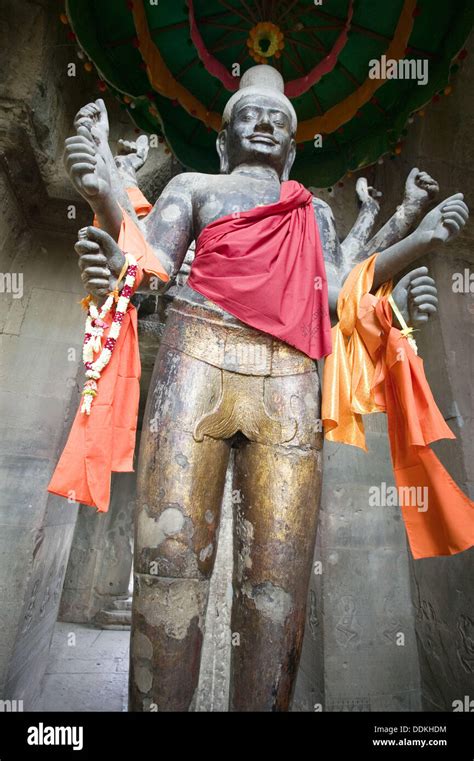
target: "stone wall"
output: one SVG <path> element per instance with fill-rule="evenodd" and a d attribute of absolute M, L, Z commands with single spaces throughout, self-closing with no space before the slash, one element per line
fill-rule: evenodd
<path fill-rule="evenodd" d="M 6 185 L 5 175 L 1 175 L 2 193 L 1 253 L 0 268 L 2 273 L 23 274 L 23 293 L 20 299 L 9 293 L 0 293 L 1 314 L 0 451 L 2 488 L 0 492 L 0 627 L 2 631 L 2 649 L 0 653 L 1 691 L 6 697 L 25 700 L 25 708 L 33 703 L 37 695 L 55 621 L 78 506 L 47 494 L 46 489 L 64 434 L 65 423 L 77 402 L 75 378 L 81 343 L 80 286 L 75 275 L 76 262 L 70 252 L 70 242 L 46 235 L 34 234 L 25 229 L 20 210 Z"/>
<path fill-rule="evenodd" d="M 108 608 L 115 598 L 128 596 L 132 564 L 133 515 L 135 496 L 135 473 L 115 473 L 112 477 L 110 510 L 104 514 L 99 514 L 89 506 L 80 505 L 62 593 L 58 619 L 62 621 L 80 623 L 92 622 L 99 612 Z"/>
<path fill-rule="evenodd" d="M 0 386 L 0 453 L 2 488 L 0 495 L 0 690 L 2 697 L 24 700 L 25 709 L 33 706 L 39 692 L 56 616 L 78 507 L 48 495 L 46 488 L 79 395 L 75 380 L 80 353 L 81 335 L 81 311 L 78 302 L 82 290 L 73 247 L 76 225 L 81 223 L 81 206 L 78 202 L 76 220 L 71 224 L 67 217 L 67 200 L 55 197 L 47 187 L 52 167 L 57 165 L 66 131 L 64 107 L 74 98 L 74 88 L 61 88 L 69 50 L 59 44 L 57 23 L 51 23 L 54 3 L 4 3 L 0 36 L 0 68 L 3 76 L 0 97 L 0 267 L 3 288 L 0 294 L 1 367 Z M 11 292 L 16 277 L 22 277 L 22 293 Z M 56 171 L 56 180 L 64 173 Z"/>
<path fill-rule="evenodd" d="M 474 93 L 472 87 L 474 72 L 474 47 L 471 43 L 470 54 L 457 78 L 453 95 L 433 107 L 432 123 L 428 119 L 418 126 L 414 139 L 413 149 L 440 183 L 446 196 L 462 190 L 471 211 L 471 220 L 464 233 L 447 249 L 438 251 L 428 264 L 440 287 L 439 315 L 420 336 L 420 348 L 433 391 L 445 418 L 457 437 L 456 441 L 440 442 L 435 448 L 443 463 L 464 491 L 474 498 L 474 432 L 473 409 L 474 348 L 473 337 L 474 313 L 474 285 L 470 284 L 470 292 L 454 293 L 452 286 L 454 273 L 474 273 L 474 225 L 472 219 L 474 204 Z M 415 605 L 423 706 L 425 710 L 452 711 L 453 700 L 463 700 L 465 695 L 474 698 L 474 548 L 455 557 L 416 561 L 412 566 L 413 597 Z"/>

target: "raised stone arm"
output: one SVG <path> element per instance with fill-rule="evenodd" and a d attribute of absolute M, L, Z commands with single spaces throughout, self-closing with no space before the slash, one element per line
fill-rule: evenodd
<path fill-rule="evenodd" d="M 331 319 L 334 324 L 337 320 L 337 303 L 341 287 L 348 273 L 354 265 L 345 257 L 337 235 L 334 217 L 328 204 L 317 198 L 313 198 L 313 204 L 323 247 L 328 284 L 328 294 Z M 435 282 L 429 275 L 426 266 L 409 271 L 394 288 L 392 296 L 407 324 L 413 327 L 421 327 L 437 309 L 437 292 Z M 366 203 L 367 225 L 370 224 L 369 215 L 376 216 L 379 194 L 365 182 L 359 182 L 358 193 L 362 204 Z M 373 199 L 374 203 L 369 206 L 368 197 Z M 394 315 L 394 325 L 398 323 Z"/>
<path fill-rule="evenodd" d="M 193 218 L 189 183 L 192 175 L 188 174 L 176 176 L 170 181 L 144 222 L 144 234 L 148 243 L 154 251 L 159 261 L 170 276 L 176 275 L 180 268 L 193 238 Z M 102 300 L 114 287 L 125 260 L 124 255 L 113 236 L 102 229 L 90 227 L 85 230 L 84 237 L 76 243 L 75 249 L 80 257 L 79 264 L 84 285 L 87 291 L 95 297 Z M 150 282 L 149 276 L 145 273 L 140 290 L 146 289 Z"/>
<path fill-rule="evenodd" d="M 405 184 L 405 191 L 403 201 L 389 220 L 360 250 L 353 260 L 354 264 L 363 260 L 376 251 L 382 251 L 403 239 L 415 226 L 439 192 L 439 185 L 429 174 L 415 167 L 409 174 Z"/>
<path fill-rule="evenodd" d="M 375 290 L 383 283 L 395 278 L 419 258 L 428 253 L 440 244 L 448 242 L 457 235 L 466 223 L 469 213 L 462 194 L 458 193 L 442 202 L 426 215 L 415 231 L 402 240 L 395 243 L 380 253 L 376 262 L 373 290 Z M 437 309 L 437 295 L 435 283 L 429 276 L 426 267 L 421 267 L 408 272 L 395 287 L 393 297 L 406 322 L 413 326 L 422 325 Z M 322 236 L 328 279 L 329 301 L 331 316 L 335 319 L 337 301 L 341 286 L 353 266 L 368 255 L 356 256 L 356 261 L 350 262 L 344 258 L 336 235 L 333 217 L 326 209 L 327 205 L 320 201 L 315 204 L 315 210 L 319 221 L 324 208 L 324 217 L 322 228 Z M 420 198 L 415 206 L 419 210 L 423 205 Z M 322 207 L 318 215 L 318 205 Z M 411 173 L 412 180 L 415 174 Z"/>
<path fill-rule="evenodd" d="M 98 219 L 100 229 L 89 227 L 84 229 L 75 247 L 78 254 L 82 280 L 88 293 L 94 296 L 99 303 L 103 302 L 107 293 L 114 289 L 125 260 L 124 255 L 117 244 L 122 222 L 122 210 L 126 211 L 143 232 L 153 250 L 154 244 L 150 238 L 150 232 L 136 216 L 125 189 L 132 182 L 136 182 L 136 170 L 144 163 L 148 150 L 148 139 L 137 141 L 135 146 L 122 141 L 119 151 L 119 161 L 115 161 L 108 143 L 109 128 L 107 113 L 103 101 L 99 100 L 80 109 L 75 120 L 76 135 L 66 140 L 65 145 L 64 162 L 73 185 L 89 204 Z M 175 264 L 183 260 L 192 237 L 192 215 L 189 204 L 183 204 L 183 197 L 187 194 L 186 183 L 178 179 L 174 184 L 183 184 L 183 190 L 176 201 L 168 186 L 157 203 L 158 211 L 153 217 L 156 230 L 153 241 L 163 240 L 157 258 L 170 274 L 176 270 Z M 140 289 L 148 287 L 149 279 L 145 274 Z M 173 214 L 166 215 L 167 206 L 173 206 Z M 179 205 L 178 216 L 174 213 Z"/>
<path fill-rule="evenodd" d="M 125 185 L 109 146 L 109 125 L 107 112 L 103 100 L 99 99 L 80 109 L 74 120 L 76 135 L 65 141 L 64 162 L 73 185 L 89 204 L 97 218 L 102 229 L 107 231 L 114 239 L 118 239 L 122 218 L 122 208 L 126 211 L 136 223 L 140 224 L 125 190 Z"/>
<path fill-rule="evenodd" d="M 149 141 L 147 135 L 140 135 L 136 141 L 128 141 L 120 139 L 117 144 L 117 152 L 114 158 L 115 165 L 118 171 L 118 174 L 124 188 L 133 187 L 138 187 L 138 182 L 136 172 L 145 164 L 149 151 Z"/>
<path fill-rule="evenodd" d="M 376 215 L 377 211 L 373 188 L 368 188 L 365 180 L 358 185 L 357 192 L 362 204 L 361 212 L 353 228 L 341 247 L 342 253 L 339 271 L 341 284 L 354 265 L 377 251 L 381 252 L 376 261 L 373 290 L 383 283 L 394 278 L 411 264 L 440 244 L 448 242 L 457 235 L 467 222 L 469 212 L 462 193 L 455 194 L 439 204 L 426 215 L 415 230 L 403 238 L 439 191 L 438 184 L 426 173 L 414 168 L 407 178 L 403 203 L 382 229 L 364 246 L 360 245 Z M 426 268 L 418 268 L 408 273 L 395 288 L 393 296 L 408 324 L 423 324 L 436 309 L 437 302 L 435 282 L 428 276 Z M 333 287 L 330 303 L 334 303 L 335 291 Z"/>
<path fill-rule="evenodd" d="M 464 202 L 462 193 L 457 193 L 443 201 L 427 214 L 415 230 L 404 239 L 382 251 L 376 261 L 374 277 L 374 290 L 383 283 L 393 278 L 418 259 L 431 251 L 439 245 L 449 242 L 455 237 L 466 224 L 469 214 L 468 207 Z"/>
<path fill-rule="evenodd" d="M 375 222 L 380 210 L 380 205 L 378 200 L 383 195 L 372 186 L 368 186 L 367 178 L 362 177 L 357 180 L 356 187 L 356 192 L 360 206 L 359 213 L 353 226 L 341 245 L 342 254 L 344 262 L 349 264 L 355 261 L 358 254 L 365 249 L 368 240 L 372 232 Z"/>
<path fill-rule="evenodd" d="M 374 236 L 370 237 L 380 209 L 379 200 L 383 194 L 368 184 L 366 178 L 359 178 L 356 185 L 356 191 L 360 205 L 359 214 L 352 228 L 341 245 L 342 263 L 345 276 L 358 263 L 364 260 L 370 255 L 378 251 L 382 251 L 399 242 L 409 233 L 439 191 L 438 183 L 427 173 L 414 168 L 410 173 L 406 181 L 403 201 L 389 220 Z"/>

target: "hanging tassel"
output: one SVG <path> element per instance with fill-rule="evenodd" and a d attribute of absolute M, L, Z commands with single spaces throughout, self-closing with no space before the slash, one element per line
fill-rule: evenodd
<path fill-rule="evenodd" d="M 89 306 L 91 302 L 93 299 L 92 295 L 89 294 L 78 302 L 86 312 L 89 310 Z"/>
<path fill-rule="evenodd" d="M 402 328 L 400 332 L 402 336 L 406 339 L 416 355 L 418 355 L 418 350 L 416 342 L 413 336 L 413 333 L 418 330 L 408 326 L 396 304 L 391 295 L 388 298 L 388 299 L 393 311 L 396 316 L 401 327 Z"/>

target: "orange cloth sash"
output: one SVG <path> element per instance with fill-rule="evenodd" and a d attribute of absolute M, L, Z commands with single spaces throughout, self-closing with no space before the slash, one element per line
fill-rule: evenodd
<path fill-rule="evenodd" d="M 352 269 L 341 291 L 338 303 L 339 322 L 333 329 L 333 354 L 325 360 L 323 383 L 323 421 L 327 439 L 355 445 L 367 451 L 361 415 L 386 410 L 394 475 L 410 546 L 414 559 L 455 554 L 474 546 L 474 504 L 458 487 L 428 445 L 442 438 L 455 438 L 437 407 L 425 377 L 422 358 L 418 357 L 400 331 L 392 326 L 392 311 L 386 297 L 391 289 L 387 283 L 374 296 L 370 294 L 374 274 L 376 254 Z"/>
<path fill-rule="evenodd" d="M 136 186 L 131 186 L 126 188 L 126 191 L 130 201 L 132 204 L 136 214 L 139 218 L 147 216 L 150 211 L 152 210 L 153 206 L 146 198 L 140 189 Z"/>
<path fill-rule="evenodd" d="M 111 473 L 134 471 L 133 465 L 139 398 L 139 382 L 141 370 L 137 329 L 137 313 L 134 305 L 130 304 L 124 316 L 119 337 L 109 363 L 98 382 L 98 393 L 92 404 L 90 415 L 82 414 L 78 408 L 67 442 L 48 486 L 48 491 L 81 503 L 95 507 L 101 512 L 107 512 L 110 499 Z M 168 281 L 169 277 L 136 225 L 124 211 L 118 243 L 124 252 L 129 252 L 137 259 L 138 268 L 134 291 L 139 285 L 145 272 L 155 275 L 163 281 Z M 110 311 L 106 318 L 110 328 L 113 316 Z M 109 329 L 105 329 L 103 342 L 108 335 Z"/>

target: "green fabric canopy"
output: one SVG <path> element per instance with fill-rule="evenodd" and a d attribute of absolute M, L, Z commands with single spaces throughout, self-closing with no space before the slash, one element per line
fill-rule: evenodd
<path fill-rule="evenodd" d="M 196 171 L 218 172 L 215 144 L 219 117 L 241 74 L 260 59 L 281 70 L 299 120 L 298 151 L 291 178 L 318 187 L 332 185 L 347 173 L 372 163 L 389 151 L 393 156 L 410 115 L 443 91 L 449 81 L 454 58 L 462 48 L 474 19 L 474 4 L 469 0 L 383 0 L 326 0 L 320 5 L 313 0 L 180 0 L 133 0 L 67 0 L 66 13 L 79 45 L 96 68 L 100 78 L 122 103 L 139 129 L 164 136 L 176 157 L 185 166 Z M 428 62 L 428 83 L 419 85 L 413 78 L 374 80 L 369 76 L 370 63 L 399 48 L 406 59 Z M 268 56 L 278 43 L 277 54 Z"/>

